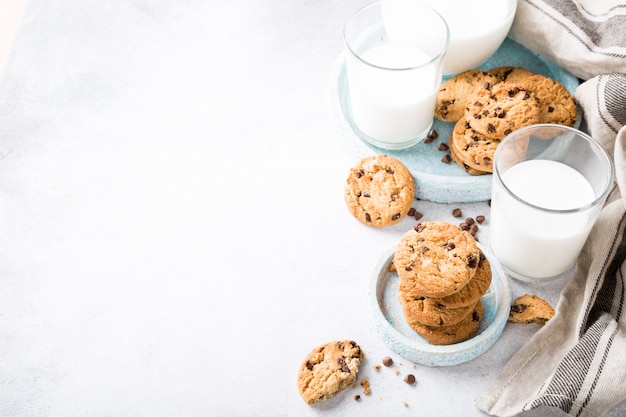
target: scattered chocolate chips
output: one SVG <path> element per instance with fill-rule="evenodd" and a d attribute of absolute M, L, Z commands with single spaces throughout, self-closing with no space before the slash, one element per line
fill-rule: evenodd
<path fill-rule="evenodd" d="M 439 146 L 439 151 L 447 151 L 449 150 L 449 146 L 447 144 L 443 143 L 442 142 Z"/>
<path fill-rule="evenodd" d="M 452 215 L 457 218 L 462 217 L 462 210 L 460 208 L 456 208 L 452 211 Z"/>
<path fill-rule="evenodd" d="M 416 380 L 415 376 L 412 374 L 407 374 L 405 378 L 404 377 L 404 382 L 408 384 L 414 384 Z"/>
<path fill-rule="evenodd" d="M 471 226 L 472 225 L 475 223 L 474 219 L 472 217 L 468 217 L 467 219 L 466 217 L 465 223 L 466 223 Z"/>
<path fill-rule="evenodd" d="M 412 207 L 411 207 L 408 212 L 407 215 L 413 217 L 415 215 L 416 211 L 416 209 Z"/>
<path fill-rule="evenodd" d="M 437 137 L 438 139 L 438 135 L 437 131 L 433 129 L 427 135 L 424 140 L 424 143 L 429 143 L 433 142 Z"/>
<path fill-rule="evenodd" d="M 450 163 L 451 161 L 452 160 L 450 155 L 448 154 L 444 155 L 444 156 L 441 161 L 445 163 Z"/>
<path fill-rule="evenodd" d="M 357 395 L 354 396 L 354 400 L 356 401 L 360 401 L 361 397 L 361 396 L 357 394 Z"/>
<path fill-rule="evenodd" d="M 469 231 L 470 226 L 467 223 L 463 222 L 464 223 L 460 223 L 459 226 L 462 230 L 467 231 Z"/>
<path fill-rule="evenodd" d="M 415 211 L 414 216 L 412 216 L 416 219 L 414 220 L 420 220 L 423 216 L 423 214 L 421 212 Z"/>
<path fill-rule="evenodd" d="M 382 359 L 382 362 L 384 366 L 389 367 L 393 364 L 393 359 L 390 357 L 386 357 Z"/>

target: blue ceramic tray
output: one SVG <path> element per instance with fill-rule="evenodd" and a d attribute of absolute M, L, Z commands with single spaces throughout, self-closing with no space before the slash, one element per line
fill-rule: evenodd
<path fill-rule="evenodd" d="M 481 249 L 489 261 L 492 269 L 492 281 L 489 289 L 481 299 L 484 311 L 483 320 L 477 333 L 469 340 L 455 344 L 442 346 L 429 344 L 406 323 L 398 297 L 399 276 L 394 272 L 389 272 L 389 267 L 394 257 L 394 250 L 390 250 L 381 257 L 371 278 L 369 296 L 375 325 L 379 334 L 387 345 L 399 355 L 413 362 L 429 366 L 452 366 L 467 362 L 481 355 L 494 345 L 501 335 L 508 318 L 511 300 L 507 279 L 496 260 L 481 247 Z"/>
<path fill-rule="evenodd" d="M 445 153 L 438 150 L 439 143 L 448 143 L 454 124 L 440 121 L 434 119 L 433 127 L 439 135 L 438 139 L 430 143 L 420 143 L 410 148 L 402 150 L 387 150 L 375 147 L 362 139 L 353 122 L 350 106 L 344 59 L 342 55 L 337 62 L 331 77 L 331 93 L 340 121 L 353 138 L 357 156 L 362 157 L 377 153 L 384 153 L 400 159 L 410 169 L 415 181 L 415 196 L 420 199 L 444 203 L 485 201 L 491 198 L 492 175 L 475 176 L 469 175 L 453 161 L 447 164 L 440 161 Z M 512 40 L 507 38 L 495 54 L 479 68 L 487 69 L 503 66 L 521 67 L 552 78 L 560 82 L 573 94 L 579 83 L 578 79 L 542 56 L 531 51 Z M 581 118 L 579 113 L 577 125 Z"/>

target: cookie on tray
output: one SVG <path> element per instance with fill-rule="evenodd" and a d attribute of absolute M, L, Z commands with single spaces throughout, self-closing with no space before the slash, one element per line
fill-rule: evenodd
<path fill-rule="evenodd" d="M 397 223 L 405 217 L 412 204 L 415 197 L 414 180 L 408 168 L 399 160 L 388 155 L 380 154 L 363 158 L 351 169 L 344 188 L 344 196 L 345 202 L 351 214 L 362 223 L 374 227 L 383 227 Z"/>
<path fill-rule="evenodd" d="M 551 123 L 564 125 L 572 127 L 575 123 L 577 118 L 577 108 L 574 99 L 567 89 L 557 81 L 551 78 L 536 74 L 518 83 L 519 86 L 534 94 L 538 101 L 540 109 L 539 123 Z"/>
<path fill-rule="evenodd" d="M 514 323 L 534 323 L 543 325 L 554 316 L 554 310 L 548 302 L 541 298 L 535 295 L 525 294 L 515 299 L 511 307 L 508 321 Z"/>
<path fill-rule="evenodd" d="M 428 326 L 416 324 L 410 326 L 430 344 L 439 345 L 449 345 L 462 342 L 471 338 L 478 330 L 483 319 L 483 306 L 480 300 L 476 305 L 475 309 L 466 317 L 460 322 L 451 326 Z"/>
<path fill-rule="evenodd" d="M 426 297 L 441 298 L 455 293 L 461 290 L 475 275 L 480 257 L 480 251 L 473 236 L 456 225 L 446 222 L 429 221 L 421 223 L 405 233 L 397 245 L 394 260 L 401 285 L 408 291 Z"/>
<path fill-rule="evenodd" d="M 499 67 L 493 68 L 487 71 L 495 76 L 500 82 L 508 82 L 515 83 L 526 80 L 529 77 L 535 75 L 535 73 L 529 70 L 520 67 L 506 66 Z"/>
<path fill-rule="evenodd" d="M 355 341 L 345 340 L 343 341 L 333 341 L 320 346 L 309 353 L 298 370 L 297 383 L 299 391 L 304 401 L 310 405 L 316 402 L 328 399 L 356 382 L 358 369 L 365 355 Z"/>
<path fill-rule="evenodd" d="M 465 103 L 475 90 L 488 84 L 493 84 L 499 81 L 497 78 L 488 72 L 476 69 L 471 69 L 458 74 L 442 83 L 439 89 L 436 101 L 435 113 L 435 117 L 439 120 L 447 122 L 454 122 L 463 117 L 465 109 Z"/>
<path fill-rule="evenodd" d="M 449 147 L 453 148 L 458 158 L 467 166 L 477 171 L 491 173 L 493 172 L 493 162 L 495 151 L 502 140 L 489 138 L 475 131 L 465 119 L 461 119 L 456 123 L 449 141 Z"/>
<path fill-rule="evenodd" d="M 477 175 L 475 176 L 490 174 L 491 172 L 477 170 L 477 169 L 471 167 L 467 164 L 459 157 L 458 152 L 454 147 L 450 146 L 449 149 L 451 155 L 455 163 L 465 170 L 465 171 L 471 175 Z"/>

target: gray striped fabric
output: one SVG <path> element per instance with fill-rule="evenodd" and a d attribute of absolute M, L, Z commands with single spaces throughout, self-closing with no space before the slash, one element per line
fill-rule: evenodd
<path fill-rule="evenodd" d="M 616 170 L 616 187 L 603 210 L 580 256 L 575 273 L 562 292 L 555 315 L 505 366 L 489 388 L 476 399 L 475 404 L 479 409 L 495 416 L 573 416 L 594 417 L 606 415 L 615 405 L 626 400 L 626 126 L 626 1 L 608 0 L 519 0 L 517 15 L 510 36 L 528 48 L 546 56 L 583 80 L 574 95 L 584 114 L 584 122 L 581 128 L 600 141 L 613 157 Z"/>

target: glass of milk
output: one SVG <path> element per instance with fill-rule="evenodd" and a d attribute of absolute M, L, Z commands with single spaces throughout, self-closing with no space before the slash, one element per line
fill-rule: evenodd
<path fill-rule="evenodd" d="M 19 27 L 27 2 L 27 0 L 0 0 L 0 80 L 1 80 L 4 69 L 11 53 L 13 42 Z"/>
<path fill-rule="evenodd" d="M 583 132 L 561 125 L 543 124 L 522 128 L 507 136 L 497 148 L 494 158 L 493 183 L 491 206 L 490 243 L 492 251 L 507 274 L 520 280 L 531 282 L 542 282 L 560 277 L 573 267 L 593 225 L 613 185 L 614 169 L 610 156 L 598 142 Z"/>
<path fill-rule="evenodd" d="M 365 6 L 349 20 L 344 29 L 344 37 L 346 48 L 346 71 L 349 91 L 351 116 L 362 138 L 375 146 L 385 149 L 401 149 L 413 146 L 425 137 L 431 129 L 437 92 L 442 78 L 442 64 L 449 42 L 449 29 L 441 15 L 427 5 L 416 5 L 421 10 L 412 22 L 413 29 L 391 39 L 387 33 L 388 18 L 381 2 Z"/>

